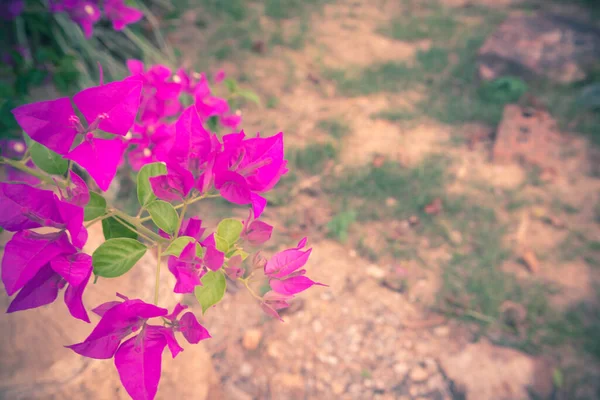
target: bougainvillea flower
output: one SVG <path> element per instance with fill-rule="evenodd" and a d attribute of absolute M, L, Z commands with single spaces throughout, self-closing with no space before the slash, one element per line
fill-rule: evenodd
<path fill-rule="evenodd" d="M 213 144 L 210 133 L 205 130 L 199 117 L 194 107 L 190 105 L 181 115 L 176 123 L 176 131 L 175 140 L 169 154 L 169 158 L 173 163 L 177 163 L 183 166 L 188 166 L 190 160 L 199 165 L 207 161 L 213 149 Z"/>
<path fill-rule="evenodd" d="M 84 207 L 89 203 L 90 197 L 89 190 L 86 183 L 81 177 L 71 170 L 69 171 L 70 179 L 69 185 L 63 190 L 58 186 L 61 196 L 62 200 L 66 201 L 77 206 Z"/>
<path fill-rule="evenodd" d="M 99 128 L 103 131 L 123 136 L 127 134 L 134 123 L 140 103 L 142 84 L 141 80 L 131 79 L 125 79 L 125 80 L 114 82 L 99 86 L 89 88 L 81 91 L 73 96 L 73 100 L 86 119 L 91 129 Z"/>
<path fill-rule="evenodd" d="M 304 266 L 308 260 L 312 249 L 304 251 L 297 249 L 287 249 L 276 254 L 270 259 L 265 266 L 265 274 L 270 277 L 279 278 L 286 276 L 298 270 Z"/>
<path fill-rule="evenodd" d="M 313 285 L 326 286 L 326 285 L 313 281 L 305 276 L 300 275 L 296 276 L 292 276 L 288 278 L 280 280 L 278 279 L 271 279 L 269 283 L 271 287 L 275 292 L 286 295 L 293 295 L 301 292 L 313 286 Z"/>
<path fill-rule="evenodd" d="M 218 116 L 229 112 L 229 105 L 226 100 L 218 97 L 210 96 L 206 96 L 202 98 L 196 96 L 195 106 L 198 113 L 204 121 L 212 116 Z"/>
<path fill-rule="evenodd" d="M 286 308 L 290 306 L 288 302 L 294 297 L 291 295 L 287 295 L 278 293 L 273 291 L 270 291 L 264 294 L 261 307 L 265 313 L 279 320 L 283 321 L 277 311 Z"/>
<path fill-rule="evenodd" d="M 196 344 L 205 339 L 211 338 L 209 333 L 197 320 L 194 314 L 190 312 L 186 312 L 181 318 L 179 322 L 177 330 L 181 332 L 186 340 L 191 344 Z"/>
<path fill-rule="evenodd" d="M 273 231 L 273 226 L 270 225 L 262 221 L 252 219 L 252 211 L 250 211 L 249 216 L 245 222 L 244 220 L 244 227 L 241 236 L 244 239 L 248 241 L 251 245 L 256 246 L 264 243 L 270 239 Z"/>
<path fill-rule="evenodd" d="M 202 221 L 197 217 L 191 217 L 191 218 L 184 220 L 182 224 L 181 228 L 179 232 L 179 236 L 189 236 L 194 238 L 199 242 L 205 231 L 205 228 L 202 228 Z"/>
<path fill-rule="evenodd" d="M 203 258 L 198 258 L 196 250 L 196 242 L 190 242 L 182 251 L 179 257 L 171 256 L 168 262 L 169 271 L 176 277 L 176 283 L 174 289 L 174 293 L 192 293 L 195 287 L 201 284 L 200 280 L 209 269 L 214 271 L 219 269 L 223 265 L 224 259 L 224 254 L 218 250 L 212 245 L 203 244 L 205 250 Z"/>
<path fill-rule="evenodd" d="M 77 252 L 64 232 L 41 234 L 24 230 L 16 233 L 7 244 L 4 251 L 4 256 L 2 260 L 2 280 L 8 295 L 10 296 L 20 289 L 37 274 L 40 269 L 58 256 L 65 254 L 72 254 Z"/>
<path fill-rule="evenodd" d="M 94 24 L 100 19 L 101 13 L 94 1 L 71 0 L 64 0 L 64 9 L 69 15 L 72 20 L 80 25 L 87 40 L 92 36 Z"/>
<path fill-rule="evenodd" d="M 111 20 L 113 24 L 113 28 L 118 31 L 123 30 L 128 25 L 137 22 L 143 18 L 143 14 L 140 10 L 126 6 L 124 0 L 104 0 L 104 10 L 107 18 Z"/>
<path fill-rule="evenodd" d="M 4 0 L 0 5 L 0 18 L 6 20 L 11 20 L 15 18 L 21 14 L 24 8 L 24 0 Z"/>
<path fill-rule="evenodd" d="M 194 185 L 194 178 L 191 172 L 175 164 L 167 165 L 167 174 L 149 178 L 149 180 L 154 194 L 160 199 L 167 201 L 183 200 L 187 196 Z"/>
<path fill-rule="evenodd" d="M 106 191 L 110 185 L 116 174 L 118 167 L 121 162 L 126 146 L 121 139 L 117 138 L 112 140 L 96 138 L 87 139 L 69 153 L 65 158 L 75 161 L 88 172 L 101 190 Z"/>
<path fill-rule="evenodd" d="M 37 102 L 23 105 L 11 110 L 17 122 L 26 134 L 34 140 L 40 143 L 61 155 L 67 154 L 78 132 L 75 124 L 77 120 L 73 118 L 75 114 L 68 96 L 54 100 Z"/>
<path fill-rule="evenodd" d="M 0 227 L 9 231 L 16 231 L 40 227 L 46 225 L 51 225 L 51 221 L 61 221 L 60 213 L 56 205 L 53 192 L 32 187 L 26 184 L 18 183 L 0 183 L 0 208 L 2 211 L 0 214 Z"/>
<path fill-rule="evenodd" d="M 79 354 L 88 357 L 98 359 L 105 359 L 113 357 L 122 339 L 141 328 L 149 318 L 158 317 L 167 315 L 168 310 L 146 303 L 141 300 L 136 299 L 134 300 L 127 300 L 105 311 L 100 321 L 88 337 L 82 343 L 66 346 Z"/>

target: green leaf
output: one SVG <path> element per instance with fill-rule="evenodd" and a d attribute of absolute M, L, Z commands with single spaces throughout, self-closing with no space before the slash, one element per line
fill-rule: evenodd
<path fill-rule="evenodd" d="M 229 258 L 231 258 L 237 255 L 240 255 L 242 259 L 242 261 L 246 259 L 249 255 L 250 254 L 241 249 L 231 249 L 227 255 L 226 253 L 226 257 Z"/>
<path fill-rule="evenodd" d="M 207 250 L 198 243 L 196 243 L 196 255 L 197 257 L 202 259 L 204 256 L 206 251 Z"/>
<path fill-rule="evenodd" d="M 186 236 L 181 236 L 172 241 L 167 248 L 161 255 L 173 255 L 179 257 L 184 248 L 191 242 L 195 241 L 194 237 Z"/>
<path fill-rule="evenodd" d="M 226 288 L 226 279 L 222 272 L 218 271 L 208 271 L 201 280 L 203 286 L 197 286 L 194 292 L 196 297 L 202 308 L 203 315 L 207 309 L 216 304 L 223 298 Z"/>
<path fill-rule="evenodd" d="M 94 192 L 90 192 L 90 200 L 84 209 L 84 221 L 89 221 L 101 216 L 106 213 L 106 206 L 107 204 L 105 199 L 100 195 Z"/>
<path fill-rule="evenodd" d="M 228 218 L 222 220 L 217 227 L 217 235 L 226 240 L 230 247 L 232 245 L 240 238 L 241 233 L 243 229 L 243 225 L 241 221 L 232 218 Z"/>
<path fill-rule="evenodd" d="M 138 236 L 136 232 L 134 227 L 130 224 L 124 221 L 122 222 L 113 217 L 111 217 L 102 220 L 103 233 L 106 240 L 117 238 L 126 238 L 137 239 Z M 122 224 L 126 224 L 135 230 L 133 231 Z"/>
<path fill-rule="evenodd" d="M 108 278 L 118 277 L 129 271 L 141 258 L 145 253 L 147 249 L 143 244 L 136 240 L 128 238 L 118 238 L 108 240 L 98 247 L 92 255 L 93 271 L 95 275 Z"/>
<path fill-rule="evenodd" d="M 31 147 L 35 142 L 31 139 L 29 135 L 27 135 L 24 131 L 23 134 L 23 138 L 26 144 L 27 148 L 31 148 Z"/>
<path fill-rule="evenodd" d="M 259 97 L 255 92 L 245 89 L 241 89 L 236 92 L 239 96 L 253 102 L 258 105 L 260 106 L 261 102 Z"/>
<path fill-rule="evenodd" d="M 228 78 L 223 81 L 223 82 L 230 94 L 232 94 L 236 92 L 238 87 L 236 81 L 230 78 Z"/>
<path fill-rule="evenodd" d="M 147 205 L 146 208 L 150 215 L 154 223 L 161 229 L 166 232 L 170 234 L 174 233 L 178 226 L 179 218 L 178 214 L 174 207 L 170 204 L 164 201 L 160 200 L 155 200 Z"/>
<path fill-rule="evenodd" d="M 140 170 L 137 177 L 137 195 L 139 203 L 143 208 L 153 201 L 157 199 L 153 192 L 148 178 L 167 174 L 167 170 L 165 164 L 157 161 L 156 163 L 146 164 Z"/>
<path fill-rule="evenodd" d="M 564 380 L 563 374 L 561 370 L 557 368 L 555 368 L 552 375 L 553 379 L 554 386 L 559 389 L 563 388 Z"/>
<path fill-rule="evenodd" d="M 63 175 L 67 172 L 68 166 L 68 161 L 58 154 L 38 143 L 33 143 L 30 149 L 30 155 L 35 165 L 47 173 L 55 175 Z"/>
<path fill-rule="evenodd" d="M 225 239 L 221 237 L 217 234 L 215 234 L 214 237 L 217 249 L 222 252 L 227 253 L 229 249 L 229 243 Z"/>

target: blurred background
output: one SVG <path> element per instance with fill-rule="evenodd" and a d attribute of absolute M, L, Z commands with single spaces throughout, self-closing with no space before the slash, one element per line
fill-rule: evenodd
<path fill-rule="evenodd" d="M 600 399 L 600 60 L 600 2 L 591 0 L 132 0 L 126 3 L 144 12 L 144 19 L 117 32 L 106 21 L 98 21 L 90 38 L 64 13 L 49 13 L 43 1 L 28 1 L 16 17 L 7 0 L 1 0 L 2 63 L 0 93 L 0 134 L 3 139 L 20 135 L 10 110 L 19 104 L 71 93 L 98 82 L 100 62 L 106 82 L 127 76 L 125 61 L 131 58 L 214 74 L 221 69 L 244 91 L 236 103 L 245 133 L 269 136 L 284 131 L 290 171 L 270 195 L 265 220 L 276 227 L 268 252 L 291 246 L 307 235 L 314 250 L 308 265 L 312 278 L 330 286 L 308 290 L 283 313 L 284 323 L 266 317 L 244 288 L 230 282 L 225 299 L 202 319 L 214 339 L 205 342 L 221 393 L 206 398 L 246 399 L 578 399 Z M 195 210 L 202 219 L 215 222 L 226 216 L 246 217 L 246 210 L 210 200 Z M 124 172 L 114 198 L 123 207 L 134 207 L 130 173 Z M 257 290 L 270 290 L 266 282 L 256 281 Z M 203 365 L 184 366 L 190 375 Z"/>

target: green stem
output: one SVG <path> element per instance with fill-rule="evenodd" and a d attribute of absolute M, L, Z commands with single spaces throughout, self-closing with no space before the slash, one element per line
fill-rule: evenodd
<path fill-rule="evenodd" d="M 158 244 L 157 251 L 157 263 L 156 276 L 155 285 L 154 304 L 157 305 L 158 303 L 159 291 L 160 279 L 161 257 L 161 246 L 162 245 Z"/>
<path fill-rule="evenodd" d="M 217 194 L 212 194 L 210 195 L 204 195 L 193 198 L 184 203 L 182 203 L 174 207 L 176 210 L 180 209 L 185 206 L 183 204 L 190 205 L 204 199 L 209 198 L 219 197 L 221 195 Z M 146 216 L 148 217 L 141 218 L 140 217 L 139 222 L 145 222 L 151 220 L 151 216 Z"/>
<path fill-rule="evenodd" d="M 153 244 L 156 242 L 156 241 L 145 235 L 138 230 L 133 227 L 129 224 L 127 223 L 119 217 L 118 216 L 114 216 L 115 220 L 128 229 L 138 235 L 145 239 L 149 242 Z"/>
<path fill-rule="evenodd" d="M 247 278 L 238 278 L 238 280 L 242 282 L 252 296 L 260 302 L 261 302 L 264 300 L 254 292 L 250 287 L 248 281 L 249 283 L 249 277 Z"/>
<path fill-rule="evenodd" d="M 19 161 L 14 160 L 0 157 L 0 163 L 3 163 L 12 166 L 12 167 L 24 172 L 37 178 L 44 182 L 52 185 L 57 184 L 63 188 L 67 186 L 62 182 L 56 182 L 48 175 L 41 171 L 33 169 L 27 166 L 23 163 Z"/>
<path fill-rule="evenodd" d="M 113 216 L 113 213 L 109 213 L 111 212 L 108 213 L 101 216 L 91 220 L 86 224 L 85 223 L 85 228 L 88 228 L 96 223 L 112 216 Z"/>
<path fill-rule="evenodd" d="M 181 228 L 185 214 L 186 213 L 188 204 L 184 201 L 183 206 L 180 212 L 179 219 L 176 231 L 175 232 L 175 237 L 177 237 Z"/>
<path fill-rule="evenodd" d="M 136 228 L 138 233 L 142 234 L 150 238 L 152 242 L 161 242 L 166 240 L 160 236 L 149 229 L 143 226 L 142 221 L 136 218 L 130 216 L 121 211 L 116 209 L 112 209 L 111 211 L 116 217 L 120 218 L 125 221 L 132 225 Z"/>

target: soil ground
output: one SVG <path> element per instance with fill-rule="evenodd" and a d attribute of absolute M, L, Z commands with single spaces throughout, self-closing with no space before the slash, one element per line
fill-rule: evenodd
<path fill-rule="evenodd" d="M 283 130 L 291 171 L 270 197 L 265 219 L 276 226 L 271 253 L 308 236 L 314 250 L 308 268 L 310 277 L 328 285 L 304 293 L 284 315 L 284 323 L 267 318 L 244 288 L 229 282 L 227 297 L 203 318 L 214 339 L 206 343 L 230 399 L 594 399 L 599 397 L 600 315 L 598 285 L 600 277 L 600 192 L 597 115 L 571 110 L 575 88 L 531 84 L 527 90 L 539 99 L 561 126 L 561 156 L 553 162 L 553 171 L 521 163 L 497 164 L 491 160 L 491 152 L 504 104 L 485 100 L 475 76 L 475 55 L 483 41 L 509 13 L 537 12 L 539 5 L 517 1 L 384 1 L 340 0 L 332 2 L 290 0 L 221 4 L 205 0 L 183 14 L 170 34 L 187 62 L 213 71 L 220 67 L 262 98 L 261 106 L 244 104 L 244 131 L 271 135 Z M 202 218 L 215 220 L 231 212 L 224 203 L 210 203 L 197 208 Z M 557 10 L 578 8 L 574 5 L 556 4 Z M 207 18 L 206 9 L 220 16 L 214 20 Z M 257 278 L 255 285 L 265 291 L 265 283 Z"/>

